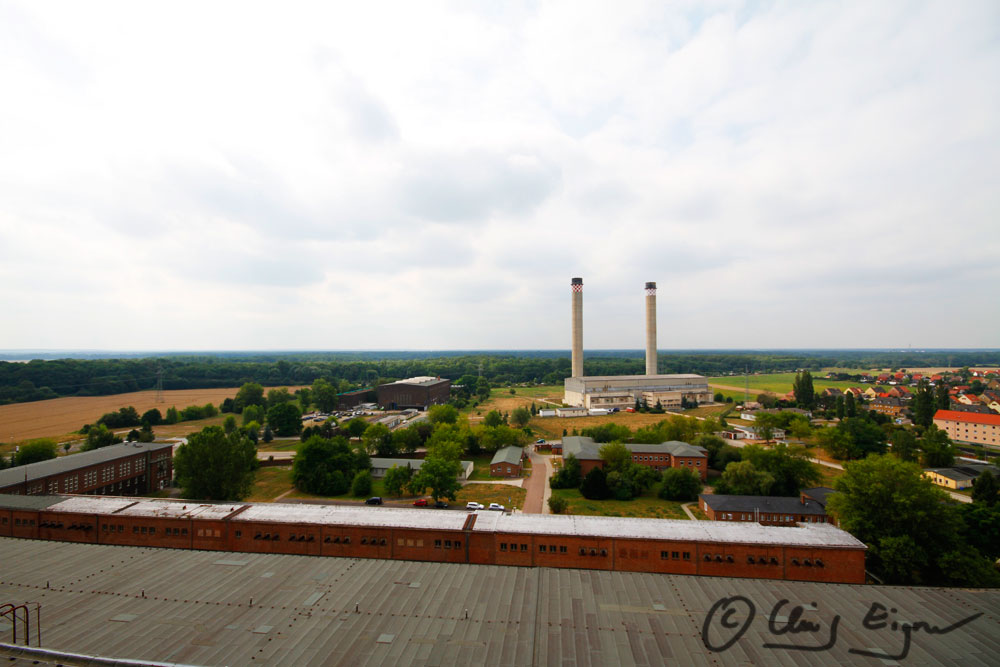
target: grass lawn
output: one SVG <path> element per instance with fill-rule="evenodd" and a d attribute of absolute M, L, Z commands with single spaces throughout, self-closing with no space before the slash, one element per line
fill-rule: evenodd
<path fill-rule="evenodd" d="M 256 473 L 252 491 L 247 500 L 253 502 L 269 502 L 286 491 L 292 489 L 292 466 L 273 467 L 260 467 Z"/>
<path fill-rule="evenodd" d="M 526 489 L 502 484 L 468 484 L 459 491 L 453 505 L 464 506 L 467 502 L 475 501 L 487 506 L 492 502 L 500 503 L 509 509 L 513 506 L 519 508 L 523 507 L 526 495 Z"/>
<path fill-rule="evenodd" d="M 673 519 L 689 519 L 681 508 L 682 502 L 660 500 L 655 493 L 660 485 L 655 485 L 652 490 L 631 501 L 607 500 L 591 500 L 584 498 L 578 489 L 554 489 L 551 495 L 565 498 L 568 502 L 567 514 L 581 515 L 631 517 Z"/>
<path fill-rule="evenodd" d="M 834 488 L 836 480 L 843 475 L 845 471 L 822 465 L 817 465 L 820 471 L 822 478 L 819 485 L 831 488 Z"/>
<path fill-rule="evenodd" d="M 257 446 L 258 451 L 297 451 L 299 446 L 303 443 L 297 438 L 293 439 L 286 439 L 274 440 L 270 443 L 266 443 L 261 440 L 258 441 Z"/>
<path fill-rule="evenodd" d="M 785 394 L 791 391 L 796 373 L 775 373 L 773 374 L 750 375 L 749 382 L 751 401 L 758 394 L 764 392 L 770 392 L 778 394 Z M 716 376 L 707 378 L 709 385 L 718 384 L 730 387 L 744 387 L 747 379 L 743 376 Z M 813 385 L 815 390 L 820 391 L 829 387 L 844 389 L 850 386 L 858 386 L 858 383 L 829 380 L 813 376 Z M 712 387 L 713 393 L 720 392 L 726 395 L 732 395 L 735 400 L 743 400 L 743 392 L 720 389 Z"/>
<path fill-rule="evenodd" d="M 474 467 L 473 472 L 468 479 L 475 481 L 487 481 L 491 479 L 489 466 L 492 459 L 492 455 L 481 455 L 483 456 L 471 457 L 462 456 L 463 460 L 472 460 Z"/>
<path fill-rule="evenodd" d="M 694 503 L 689 508 L 694 516 L 699 520 L 706 521 L 710 520 L 706 513 L 700 509 L 698 503 Z"/>
<path fill-rule="evenodd" d="M 523 387 L 512 387 L 515 391 L 515 396 L 523 396 L 531 398 L 547 398 L 557 400 L 561 400 L 565 388 L 561 385 L 539 385 L 541 386 Z M 493 390 L 493 394 L 510 395 L 510 388 L 497 388 Z"/>

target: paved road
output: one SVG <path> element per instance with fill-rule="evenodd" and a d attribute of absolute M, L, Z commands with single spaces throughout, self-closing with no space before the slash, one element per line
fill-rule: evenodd
<path fill-rule="evenodd" d="M 538 514 L 547 513 L 546 495 L 548 490 L 549 464 L 548 457 L 540 455 L 529 449 L 529 456 L 532 463 L 532 474 L 524 480 L 523 486 L 527 491 L 523 509 L 523 513 L 534 513 Z"/>

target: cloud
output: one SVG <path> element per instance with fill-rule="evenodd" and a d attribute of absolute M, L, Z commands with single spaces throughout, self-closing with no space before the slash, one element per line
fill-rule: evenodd
<path fill-rule="evenodd" d="M 1 9 L 0 130 L 0 300 L 8 306 L 4 347 L 218 348 L 223 347 L 565 348 L 568 344 L 568 279 L 585 277 L 588 347 L 641 347 L 642 283 L 654 279 L 660 286 L 662 344 L 674 347 L 867 347 L 907 342 L 922 346 L 992 346 L 1000 315 L 992 306 L 997 279 L 1000 139 L 1000 79 L 1000 10 L 994 2 L 771 5 L 720 3 L 545 3 L 392 5 L 352 5 L 294 4 L 280 11 L 223 3 L 194 11 L 186 6 L 8 3 Z M 56 330 L 39 312 L 38 303 L 76 323 Z M 131 322 L 129 327 L 105 327 L 108 312 Z"/>

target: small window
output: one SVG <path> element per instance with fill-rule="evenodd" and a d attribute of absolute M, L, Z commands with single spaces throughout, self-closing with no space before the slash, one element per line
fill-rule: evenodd
<path fill-rule="evenodd" d="M 242 533 L 241 530 L 236 530 L 235 532 L 235 536 L 238 540 L 239 539 L 242 537 Z M 178 529 L 174 529 L 175 532 Z"/>
<path fill-rule="evenodd" d="M 666 551 L 661 551 L 661 559 L 662 559 L 666 560 L 668 557 L 668 552 Z"/>
<path fill-rule="evenodd" d="M 402 538 L 397 538 L 397 546 L 399 546 L 401 547 L 405 545 L 405 540 Z"/>
<path fill-rule="evenodd" d="M 820 559 L 815 559 L 815 564 L 816 566 L 821 568 L 824 567 L 824 564 L 822 560 Z"/>
<path fill-rule="evenodd" d="M 385 546 L 387 545 L 387 541 L 386 538 L 380 538 L 379 543 L 380 546 Z"/>
<path fill-rule="evenodd" d="M 139 531 L 139 530 L 138 526 L 133 526 L 133 533 L 138 533 Z"/>
<path fill-rule="evenodd" d="M 141 529 L 141 534 L 147 534 L 147 530 L 148 530 L 146 526 L 142 526 Z"/>
<path fill-rule="evenodd" d="M 550 545 L 549 547 L 549 551 L 550 553 L 554 553 L 558 550 L 557 549 L 556 545 Z"/>
<path fill-rule="evenodd" d="M 731 563 L 735 562 L 734 561 L 734 557 L 732 555 L 728 555 L 727 557 L 726 555 L 726 562 Z"/>
<path fill-rule="evenodd" d="M 539 552 L 544 553 L 546 552 L 546 546 L 544 545 L 539 545 Z"/>
<path fill-rule="evenodd" d="M 445 540 L 444 544 L 444 548 L 447 549 L 451 549 L 452 547 L 452 541 L 450 540 Z"/>
<path fill-rule="evenodd" d="M 798 566 L 799 564 L 799 560 L 796 558 L 792 558 L 791 560 L 791 564 L 794 566 Z"/>
<path fill-rule="evenodd" d="M 181 534 L 183 535 L 187 535 L 188 533 L 188 529 L 186 528 L 182 528 L 181 530 Z"/>
<path fill-rule="evenodd" d="M 362 545 L 366 545 L 367 543 L 367 539 L 366 537 L 362 537 L 361 539 L 361 543 Z"/>
<path fill-rule="evenodd" d="M 351 540 L 352 539 L 348 536 L 343 538 L 343 543 L 346 544 L 350 544 Z"/>
<path fill-rule="evenodd" d="M 438 549 L 442 548 L 442 540 L 438 539 L 437 538 L 434 542 L 434 548 Z M 502 547 L 504 546 L 506 545 L 502 545 Z"/>
<path fill-rule="evenodd" d="M 559 545 L 559 551 L 562 555 L 563 554 L 567 553 L 567 548 L 565 545 L 561 545 L 560 547 Z"/>
<path fill-rule="evenodd" d="M 710 554 L 706 554 L 704 557 L 704 559 L 706 562 L 710 562 L 712 560 L 712 556 Z"/>
<path fill-rule="evenodd" d="M 747 556 L 747 563 L 749 564 L 753 564 L 755 563 L 755 559 L 754 556 Z"/>
<path fill-rule="evenodd" d="M 149 532 L 150 535 L 152 535 L 156 533 L 156 528 L 154 527 L 150 527 Z"/>
<path fill-rule="evenodd" d="M 609 554 L 608 553 L 607 549 L 602 549 L 600 551 L 600 555 L 603 557 L 605 557 Z"/>
<path fill-rule="evenodd" d="M 771 557 L 770 560 L 770 564 L 773 565 L 778 565 L 779 563 L 776 557 Z"/>
<path fill-rule="evenodd" d="M 463 543 L 459 540 L 456 540 L 454 543 L 454 548 L 459 549 L 457 548 L 461 548 L 462 544 Z"/>
<path fill-rule="evenodd" d="M 679 559 L 679 552 L 675 551 L 671 552 L 671 558 L 675 560 L 678 559 Z"/>
<path fill-rule="evenodd" d="M 528 545 L 526 544 L 522 544 L 520 545 L 521 549 L 519 549 L 523 552 L 526 552 L 528 549 Z"/>
<path fill-rule="evenodd" d="M 586 554 L 586 549 L 582 547 L 579 550 L 579 555 L 581 556 L 585 556 Z"/>

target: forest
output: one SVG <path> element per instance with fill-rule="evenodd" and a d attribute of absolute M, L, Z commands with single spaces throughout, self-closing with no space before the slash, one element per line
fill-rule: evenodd
<path fill-rule="evenodd" d="M 0 362 L 0 404 L 34 401 L 66 396 L 108 395 L 156 388 L 159 380 L 163 389 L 186 389 L 240 386 L 249 381 L 268 386 L 308 384 L 321 377 L 340 387 L 357 388 L 408 377 L 424 375 L 454 379 L 480 375 L 496 386 L 523 383 L 558 384 L 571 374 L 568 350 L 535 351 L 441 352 L 245 352 L 190 354 L 166 354 L 148 357 L 39 359 L 22 362 Z M 928 366 L 951 366 L 1000 365 L 1000 350 L 971 351 L 952 350 L 913 352 L 870 350 L 777 350 L 769 351 L 672 351 L 659 353 L 659 373 L 740 374 L 748 367 L 754 372 L 786 372 L 804 369 L 815 371 L 828 367 L 902 368 Z M 644 359 L 642 350 L 601 350 L 585 354 L 586 375 L 624 375 L 644 373 Z"/>

